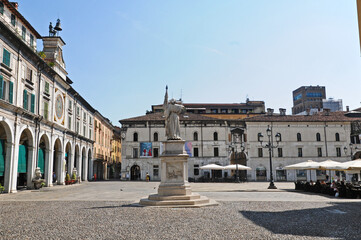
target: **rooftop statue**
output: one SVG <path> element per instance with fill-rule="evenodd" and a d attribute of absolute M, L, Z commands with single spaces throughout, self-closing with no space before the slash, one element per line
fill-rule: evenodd
<path fill-rule="evenodd" d="M 181 140 L 180 131 L 180 127 L 179 114 L 181 114 L 184 110 L 185 109 L 181 102 L 177 102 L 175 99 L 171 99 L 168 103 L 168 86 L 166 86 L 166 90 L 163 107 L 165 116 L 165 127 L 167 140 Z"/>

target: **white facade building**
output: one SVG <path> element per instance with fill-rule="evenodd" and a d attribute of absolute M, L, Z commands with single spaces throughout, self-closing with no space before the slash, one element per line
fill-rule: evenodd
<path fill-rule="evenodd" d="M 248 138 L 247 149 L 249 155 L 248 164 L 253 170 L 249 172 L 251 180 L 270 180 L 270 165 L 268 149 L 262 148 L 257 136 L 260 132 L 264 137 L 264 142 L 268 141 L 266 131 L 269 126 L 272 130 L 273 144 L 277 145 L 275 138 L 276 133 L 281 133 L 281 140 L 276 148 L 272 149 L 273 174 L 275 181 L 294 181 L 298 179 L 306 179 L 306 171 L 284 170 L 285 166 L 309 160 L 313 160 L 318 162 L 330 159 L 341 162 L 349 161 L 351 157 L 350 146 L 351 136 L 355 134 L 351 131 L 351 123 L 361 119 L 345 115 L 345 112 L 337 112 L 333 113 L 324 112 L 312 115 L 267 115 L 246 119 L 245 120 Z M 312 171 L 312 175 L 318 174 L 312 178 L 324 179 L 326 173 L 323 171 Z M 359 141 L 352 146 L 354 150 L 352 154 L 354 157 L 360 155 L 356 147 L 360 148 Z M 358 139 L 358 134 L 355 135 Z"/>
<path fill-rule="evenodd" d="M 160 157 L 162 150 L 162 141 L 166 141 L 164 125 L 164 117 L 162 112 L 152 113 L 143 116 L 121 120 L 122 127 L 121 131 L 122 143 L 122 179 L 139 180 L 144 180 L 148 172 L 152 180 L 160 180 Z M 188 174 L 191 179 L 197 179 L 212 173 L 210 171 L 200 170 L 199 167 L 211 163 L 222 165 L 228 165 L 230 162 L 230 154 L 229 150 L 230 138 L 230 123 L 224 120 L 207 117 L 198 114 L 186 113 L 180 116 L 181 126 L 181 138 L 186 141 L 185 148 L 190 157 L 188 161 Z M 221 172 L 214 173 L 220 178 L 231 174 L 228 170 L 226 174 Z"/>
<path fill-rule="evenodd" d="M 270 181 L 270 165 L 268 149 L 262 147 L 258 139 L 258 134 L 262 133 L 265 137 L 264 141 L 268 141 L 266 133 L 268 126 L 272 129 L 273 141 L 276 133 L 281 133 L 281 140 L 276 148 L 272 149 L 273 174 L 275 181 L 293 181 L 306 178 L 305 171 L 287 170 L 283 168 L 288 165 L 305 161 L 311 159 L 318 162 L 330 159 L 341 162 L 351 160 L 351 150 L 353 158 L 358 158 L 361 154 L 356 148 L 361 149 L 359 135 L 361 131 L 352 125 L 360 126 L 361 117 L 356 116 L 351 113 L 339 112 L 332 113 L 324 112 L 311 115 L 285 115 L 285 110 L 281 109 L 281 115 L 274 115 L 272 110 L 267 114 L 247 118 L 243 120 L 232 120 L 218 119 L 197 114 L 187 113 L 181 116 L 181 136 L 186 142 L 186 149 L 190 157 L 188 162 L 189 178 L 200 180 L 210 174 L 209 170 L 198 170 L 203 165 L 215 163 L 223 166 L 237 162 L 252 168 L 252 170 L 241 172 L 241 179 L 252 181 Z M 164 130 L 164 117 L 162 112 L 157 112 L 138 117 L 121 120 L 122 128 L 122 179 L 143 180 L 148 172 L 152 180 L 160 180 L 160 155 L 162 151 L 162 141 L 166 141 Z M 234 172 L 228 171 L 212 172 L 219 178 L 233 179 Z M 326 177 L 324 171 L 313 171 L 313 179 Z M 242 150 L 241 143 L 244 147 Z"/>
<path fill-rule="evenodd" d="M 0 0 L 0 7 L 0 182 L 5 188 L 5 192 L 15 192 L 20 188 L 32 188 L 35 168 L 39 167 L 45 180 L 46 186 L 51 186 L 55 184 L 63 184 L 66 172 L 71 174 L 76 167 L 79 179 L 87 180 L 89 166 L 91 162 L 93 139 L 93 118 L 94 110 L 71 86 L 72 82 L 67 76 L 62 55 L 62 48 L 65 44 L 59 36 L 49 37 L 41 37 L 36 31 L 17 10 L 17 5 L 6 0 Z M 36 45 L 36 40 L 43 38 L 44 51 L 47 55 L 43 58 L 38 55 Z"/>

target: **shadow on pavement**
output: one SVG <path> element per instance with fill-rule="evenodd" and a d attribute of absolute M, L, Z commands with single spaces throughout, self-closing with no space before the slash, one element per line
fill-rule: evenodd
<path fill-rule="evenodd" d="M 360 225 L 361 213 L 361 203 L 349 202 L 342 202 L 340 203 L 334 203 L 329 207 L 294 210 L 276 212 L 271 210 L 269 212 L 265 211 L 239 211 L 243 216 L 258 225 L 265 228 L 271 232 L 277 234 L 285 234 L 302 236 L 323 237 L 327 237 L 345 239 L 360 239 L 361 231 Z"/>
<path fill-rule="evenodd" d="M 115 205 L 111 206 L 101 206 L 97 207 L 85 208 L 86 209 L 90 209 L 88 210 L 95 209 L 106 209 L 121 208 L 140 208 L 138 207 L 142 208 L 143 206 L 132 204 L 122 204 L 124 205 L 114 206 Z"/>

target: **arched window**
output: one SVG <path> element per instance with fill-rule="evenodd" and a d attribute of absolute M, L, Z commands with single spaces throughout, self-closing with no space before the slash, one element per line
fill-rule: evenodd
<path fill-rule="evenodd" d="M 157 142 L 158 140 L 158 133 L 155 132 L 153 136 L 154 141 Z"/>
<path fill-rule="evenodd" d="M 215 132 L 214 131 L 213 136 L 214 141 L 218 141 L 218 134 L 219 133 Z"/>
<path fill-rule="evenodd" d="M 316 135 L 316 139 L 317 141 L 321 141 L 321 137 L 320 133 L 317 133 Z"/>
<path fill-rule="evenodd" d="M 302 141 L 301 136 L 301 134 L 299 133 L 297 133 L 297 141 Z"/>
<path fill-rule="evenodd" d="M 134 133 L 133 136 L 133 141 L 136 142 L 138 141 L 138 133 Z"/>
<path fill-rule="evenodd" d="M 339 133 L 336 133 L 335 135 L 335 139 L 336 141 L 340 141 Z"/>
<path fill-rule="evenodd" d="M 278 132 L 279 136 L 279 140 L 281 143 L 282 139 L 282 135 L 279 133 Z"/>
<path fill-rule="evenodd" d="M 194 132 L 193 136 L 193 140 L 196 141 L 198 141 L 198 133 L 196 132 Z"/>

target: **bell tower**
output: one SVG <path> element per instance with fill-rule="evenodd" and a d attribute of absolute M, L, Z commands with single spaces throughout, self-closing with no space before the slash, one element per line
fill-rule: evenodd
<path fill-rule="evenodd" d="M 60 19 L 58 19 L 56 25 L 53 29 L 52 24 L 50 21 L 49 30 L 49 36 L 43 37 L 42 36 L 43 42 L 43 51 L 46 57 L 44 59 L 48 64 L 51 68 L 52 67 L 65 81 L 68 74 L 66 71 L 66 66 L 63 58 L 62 47 L 67 44 L 63 41 L 63 39 L 59 36 L 59 32 L 63 30 L 62 29 L 60 23 Z"/>

